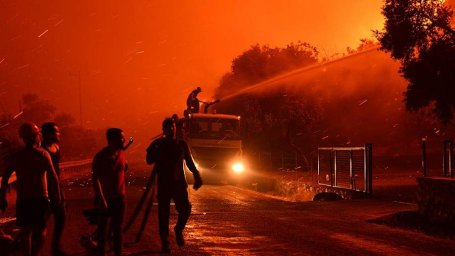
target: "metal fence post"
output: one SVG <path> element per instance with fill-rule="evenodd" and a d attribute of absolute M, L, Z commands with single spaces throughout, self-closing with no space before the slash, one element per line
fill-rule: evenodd
<path fill-rule="evenodd" d="M 452 163 L 453 157 L 453 143 L 450 139 L 449 150 L 449 169 L 450 177 L 454 178 L 454 172 Z"/>
<path fill-rule="evenodd" d="M 453 177 L 452 159 L 453 153 L 453 144 L 451 140 L 444 140 L 444 144 L 443 163 L 443 176 L 446 177 Z"/>
<path fill-rule="evenodd" d="M 446 168 L 447 160 L 447 146 L 446 141 L 448 140 L 444 140 L 443 143 L 443 156 L 442 171 L 442 175 L 443 177 L 447 177 L 447 166 Z"/>
<path fill-rule="evenodd" d="M 350 181 L 351 189 L 355 189 L 353 175 L 353 152 L 352 150 L 348 151 L 350 152 L 350 157 L 349 161 L 350 169 Z"/>
<path fill-rule="evenodd" d="M 443 162 L 442 175 L 443 177 L 447 177 L 448 175 L 448 153 L 447 155 L 448 147 L 448 140 L 444 140 L 443 143 Z"/>
<path fill-rule="evenodd" d="M 333 175 L 334 181 L 332 182 L 332 186 L 337 186 L 337 152 L 335 149 L 334 154 L 334 170 Z"/>
<path fill-rule="evenodd" d="M 333 172 L 334 166 L 332 160 L 332 152 L 331 150 L 329 155 L 330 171 L 330 184 L 332 188 L 333 186 Z"/>
<path fill-rule="evenodd" d="M 320 151 L 318 147 L 317 154 L 317 171 L 318 175 L 317 176 L 318 184 L 320 184 Z"/>
<path fill-rule="evenodd" d="M 427 144 L 426 138 L 423 138 L 421 139 L 422 143 L 422 168 L 423 176 L 426 177 L 427 175 L 427 169 L 426 152 L 426 142 Z"/>
<path fill-rule="evenodd" d="M 364 174 L 365 190 L 368 195 L 372 195 L 372 148 L 372 144 L 365 144 L 364 158 L 365 164 Z"/>

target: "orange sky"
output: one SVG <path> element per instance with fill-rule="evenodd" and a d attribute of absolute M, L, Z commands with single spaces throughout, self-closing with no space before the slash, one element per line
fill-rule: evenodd
<path fill-rule="evenodd" d="M 124 126 L 125 122 L 148 116 L 160 118 L 175 112 L 182 113 L 187 95 L 196 85 L 204 88 L 200 98 L 209 98 L 222 75 L 229 70 L 232 59 L 256 43 L 282 47 L 291 42 L 303 41 L 311 43 L 319 49 L 321 58 L 344 52 L 347 46 L 356 47 L 360 38 L 372 37 L 371 29 L 381 29 L 383 20 L 380 11 L 383 0 L 346 0 L 342 1 L 270 0 L 264 1 L 212 0 L 98 1 L 81 0 L 77 1 L 28 1 L 3 1 L 0 5 L 0 78 L 0 112 L 16 112 L 21 93 L 34 92 L 53 101 L 59 110 L 69 112 L 79 119 L 78 105 L 77 72 L 81 73 L 84 125 L 91 127 Z"/>

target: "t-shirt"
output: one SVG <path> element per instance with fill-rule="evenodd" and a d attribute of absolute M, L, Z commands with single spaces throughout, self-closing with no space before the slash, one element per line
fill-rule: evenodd
<path fill-rule="evenodd" d="M 183 159 L 191 172 L 197 172 L 197 169 L 194 163 L 188 146 L 185 141 L 177 139 L 163 138 L 159 138 L 152 142 L 147 149 L 147 159 L 155 164 L 154 169 L 158 176 L 158 184 L 161 185 L 163 184 L 181 186 L 187 186 L 186 180 L 183 168 Z"/>
<path fill-rule="evenodd" d="M 105 147 L 95 155 L 92 163 L 93 177 L 94 180 L 97 179 L 100 181 L 103 193 L 106 199 L 114 199 L 120 196 L 126 195 L 125 175 L 124 175 L 126 167 L 126 162 L 123 150 L 113 150 L 108 147 Z"/>

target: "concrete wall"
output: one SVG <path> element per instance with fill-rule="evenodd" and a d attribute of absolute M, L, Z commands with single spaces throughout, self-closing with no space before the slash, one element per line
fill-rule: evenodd
<path fill-rule="evenodd" d="M 417 197 L 419 212 L 425 216 L 431 221 L 435 223 L 442 222 L 455 224 L 455 178 L 431 177 L 417 177 L 418 187 L 418 199 Z"/>

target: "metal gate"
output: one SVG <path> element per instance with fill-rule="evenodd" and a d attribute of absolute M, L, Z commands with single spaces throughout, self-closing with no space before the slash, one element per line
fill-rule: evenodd
<path fill-rule="evenodd" d="M 443 140 L 442 174 L 443 177 L 455 177 L 455 173 L 453 163 L 454 155 L 453 144 L 453 140 Z M 422 137 L 422 170 L 423 176 L 438 176 L 441 174 L 436 174 L 430 170 L 435 169 L 439 171 L 439 168 L 428 168 L 428 163 L 438 162 L 434 159 L 430 159 L 434 161 L 428 161 L 427 156 L 426 147 L 427 149 L 427 139 Z M 431 165 L 434 167 L 434 164 Z"/>
<path fill-rule="evenodd" d="M 318 147 L 318 184 L 328 186 L 364 192 L 368 194 L 372 193 L 372 144 L 366 144 L 362 147 Z"/>

